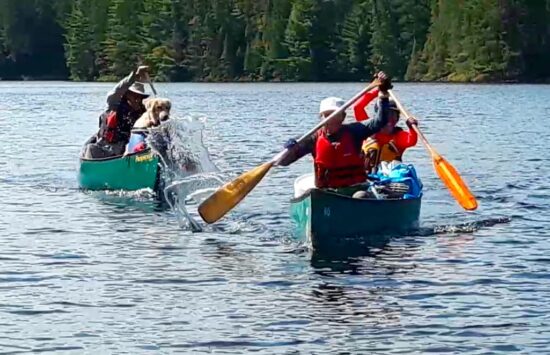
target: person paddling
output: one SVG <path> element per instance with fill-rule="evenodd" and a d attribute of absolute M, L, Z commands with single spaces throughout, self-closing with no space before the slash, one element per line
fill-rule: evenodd
<path fill-rule="evenodd" d="M 145 91 L 143 82 L 148 80 L 148 66 L 140 66 L 125 77 L 107 94 L 107 108 L 101 115 L 99 119 L 99 130 L 96 136 L 95 141 L 88 144 L 86 155 L 89 158 L 102 158 L 122 155 L 129 140 L 130 134 L 135 122 L 139 119 L 146 110 L 142 101 L 149 96 Z"/>
<path fill-rule="evenodd" d="M 367 176 L 365 171 L 361 148 L 363 141 L 380 130 L 387 124 L 389 113 L 389 97 L 387 91 L 392 87 L 391 80 L 382 71 L 376 76 L 379 81 L 379 97 L 378 104 L 380 108 L 377 112 L 376 117 L 363 124 L 357 122 L 344 125 L 345 113 L 338 115 L 316 134 L 299 144 L 294 140 L 290 140 L 285 146 L 290 152 L 280 161 L 278 165 L 286 166 L 306 155 L 311 153 L 314 158 L 315 184 L 316 188 L 342 188 L 364 183 Z M 326 118 L 345 103 L 341 98 L 329 97 L 320 102 L 320 118 Z"/>
<path fill-rule="evenodd" d="M 401 128 L 396 126 L 399 121 L 400 116 L 400 112 L 394 101 L 389 99 L 389 114 L 387 123 L 379 132 L 365 140 L 363 144 L 362 149 L 364 155 L 365 167 L 367 173 L 375 173 L 380 162 L 385 161 L 390 162 L 395 160 L 402 161 L 402 156 L 406 149 L 415 146 L 417 143 L 418 137 L 416 131 L 411 127 L 418 124 L 417 119 L 413 117 L 407 118 L 406 125 L 410 128 L 406 131 Z M 378 106 L 374 108 L 377 110 Z M 364 111 L 364 107 L 361 109 Z"/>
<path fill-rule="evenodd" d="M 418 139 L 416 131 L 411 127 L 418 124 L 417 120 L 413 117 L 407 118 L 406 124 L 409 128 L 408 132 L 396 126 L 400 117 L 400 113 L 394 101 L 390 98 L 390 113 L 387 124 L 377 133 L 365 141 L 362 148 L 364 156 L 367 173 L 375 173 L 380 162 L 385 161 L 390 162 L 394 160 L 401 161 L 403 153 L 406 149 L 416 145 Z M 367 105 L 375 99 L 379 93 L 379 89 L 373 89 L 361 97 L 354 106 L 354 113 L 357 121 L 364 121 L 370 119 L 366 110 Z"/>

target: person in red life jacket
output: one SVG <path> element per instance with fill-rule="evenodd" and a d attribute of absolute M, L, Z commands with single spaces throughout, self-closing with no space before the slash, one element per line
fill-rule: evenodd
<path fill-rule="evenodd" d="M 417 134 L 412 126 L 418 124 L 417 120 L 413 117 L 409 118 L 406 122 L 409 129 L 406 131 L 401 128 L 396 126 L 400 117 L 400 112 L 394 101 L 389 99 L 389 108 L 390 112 L 387 123 L 379 132 L 365 140 L 362 147 L 365 161 L 365 168 L 368 173 L 375 173 L 380 162 L 385 161 L 391 162 L 395 160 L 402 161 L 402 156 L 406 149 L 416 145 L 418 139 Z M 365 106 L 356 105 L 355 110 L 356 114 L 360 111 L 365 112 Z M 355 118 L 361 119 L 364 116 L 358 117 Z M 378 108 L 375 105 L 375 112 Z"/>
<path fill-rule="evenodd" d="M 142 81 L 146 81 L 148 77 L 148 66 L 139 66 L 136 70 L 132 71 L 128 76 L 124 78 L 108 93 L 107 100 L 107 109 L 100 115 L 99 122 L 99 130 L 95 138 L 87 145 L 85 157 L 90 158 L 102 158 L 122 155 L 129 140 L 131 130 L 134 124 L 141 116 L 146 111 L 142 101 L 149 96 L 145 91 Z"/>
<path fill-rule="evenodd" d="M 315 185 L 319 188 L 342 188 L 364 183 L 367 176 L 365 171 L 361 148 L 363 141 L 378 131 L 387 124 L 389 113 L 389 101 L 387 90 L 392 87 L 390 79 L 383 72 L 377 75 L 380 82 L 379 89 L 379 103 L 380 109 L 374 119 L 368 120 L 365 124 L 357 122 L 343 125 L 346 115 L 342 113 L 334 118 L 323 128 L 309 138 L 299 144 L 294 140 L 289 140 L 285 146 L 288 150 L 287 155 L 280 161 L 278 165 L 286 166 L 306 155 L 311 153 L 314 157 Z M 326 118 L 345 103 L 341 98 L 329 97 L 320 102 L 320 115 L 322 119 Z"/>

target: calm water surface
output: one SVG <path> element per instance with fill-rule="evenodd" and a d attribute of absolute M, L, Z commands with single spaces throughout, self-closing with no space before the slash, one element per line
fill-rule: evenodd
<path fill-rule="evenodd" d="M 545 353 L 550 351 L 550 243 L 547 239 L 550 225 L 550 156 L 546 145 L 550 132 L 550 86 L 395 85 L 403 103 L 421 120 L 421 126 L 433 145 L 457 167 L 480 200 L 479 211 L 463 213 L 434 175 L 429 158 L 421 146 L 406 152 L 406 159 L 415 163 L 426 188 L 421 215 L 423 230 L 440 232 L 391 239 L 389 245 L 368 255 L 313 255 L 291 239 L 292 226 L 288 215 L 293 179 L 311 169 L 309 157 L 288 168 L 276 168 L 222 224 L 194 234 L 180 228 L 175 213 L 158 208 L 147 192 L 134 195 L 79 192 L 75 177 L 81 145 L 95 130 L 109 84 L 1 82 L 0 87 L 0 136 L 3 142 L 0 164 L 0 349 L 4 353 L 50 352 L 89 353 L 146 353 L 152 351 L 190 353 L 340 354 L 377 353 Z M 205 143 L 218 167 L 230 177 L 269 159 L 289 137 L 300 135 L 316 123 L 317 102 L 325 96 L 339 95 L 347 99 L 362 87 L 358 84 L 159 84 L 157 89 L 172 100 L 176 114 L 196 113 L 206 115 Z M 484 227 L 480 222 L 510 216 L 511 222 Z"/>

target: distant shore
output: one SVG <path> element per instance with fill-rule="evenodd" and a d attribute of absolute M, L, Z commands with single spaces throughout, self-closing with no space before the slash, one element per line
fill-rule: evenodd
<path fill-rule="evenodd" d="M 407 83 L 440 84 L 550 84 L 550 78 L 543 78 L 545 79 L 533 80 L 523 80 L 519 79 L 503 80 L 491 80 L 469 81 L 447 80 L 423 81 L 404 81 L 394 80 L 393 83 Z M 240 78 L 233 80 L 214 80 L 208 79 L 188 81 L 153 81 L 161 83 L 320 83 L 324 82 L 345 83 L 355 83 L 360 81 L 333 80 L 329 81 L 302 81 L 280 80 L 258 80 L 247 78 Z M 86 83 L 106 83 L 117 82 L 111 78 L 108 80 L 81 81 L 74 81 L 67 77 L 45 76 L 41 76 L 39 77 L 2 78 L 0 78 L 0 82 L 15 81 L 62 81 Z"/>

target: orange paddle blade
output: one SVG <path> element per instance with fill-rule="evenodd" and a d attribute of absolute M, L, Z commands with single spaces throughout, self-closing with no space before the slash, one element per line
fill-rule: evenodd
<path fill-rule="evenodd" d="M 203 220 L 208 223 L 213 223 L 217 221 L 238 204 L 262 179 L 273 166 L 274 162 L 267 162 L 249 171 L 244 173 L 232 181 L 224 185 L 199 205 L 198 211 Z"/>
<path fill-rule="evenodd" d="M 433 160 L 434 168 L 441 179 L 450 191 L 453 196 L 462 207 L 467 210 L 475 210 L 478 205 L 476 199 L 470 191 L 466 184 L 462 179 L 460 175 L 454 167 L 440 155 L 434 155 Z"/>

